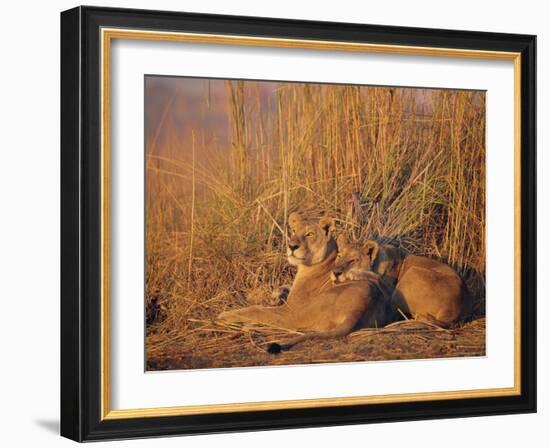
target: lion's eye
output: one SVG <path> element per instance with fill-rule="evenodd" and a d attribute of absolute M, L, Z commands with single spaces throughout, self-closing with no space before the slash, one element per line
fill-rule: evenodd
<path fill-rule="evenodd" d="M 309 237 L 315 236 L 314 235 L 314 233 L 313 232 L 309 232 L 304 236 Z"/>

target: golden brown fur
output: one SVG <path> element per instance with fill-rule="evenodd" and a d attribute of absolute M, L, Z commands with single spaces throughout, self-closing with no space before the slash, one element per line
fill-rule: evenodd
<path fill-rule="evenodd" d="M 241 309 L 222 312 L 218 319 L 236 323 L 257 323 L 275 327 L 304 332 L 304 336 L 281 345 L 275 344 L 269 350 L 273 352 L 289 348 L 296 343 L 309 338 L 341 337 L 349 333 L 357 326 L 377 326 L 384 325 L 386 320 L 386 304 L 377 287 L 377 278 L 366 279 L 342 285 L 332 285 L 331 275 L 336 259 L 337 247 L 332 235 L 334 230 L 334 220 L 330 218 L 313 219 L 303 218 L 296 212 L 289 216 L 290 236 L 288 242 L 287 254 L 289 263 L 297 267 L 297 273 L 285 303 L 281 306 L 267 307 L 257 305 Z"/>
<path fill-rule="evenodd" d="M 362 281 L 370 272 L 374 272 L 381 276 L 381 284 L 388 288 L 392 288 L 391 306 L 397 319 L 399 310 L 406 315 L 419 319 L 431 320 L 445 326 L 456 322 L 465 316 L 465 286 L 461 278 L 450 266 L 432 259 L 408 254 L 403 250 L 388 244 L 380 245 L 375 241 L 367 241 L 363 246 L 356 244 L 350 244 L 341 236 L 338 240 L 339 251 L 332 276 L 334 282 L 339 284 L 354 281 Z"/>

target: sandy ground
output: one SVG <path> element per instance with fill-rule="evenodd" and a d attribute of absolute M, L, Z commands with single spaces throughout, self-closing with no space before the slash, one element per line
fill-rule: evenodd
<path fill-rule="evenodd" d="M 485 331 L 485 318 L 480 318 L 453 329 L 443 329 L 430 325 L 413 321 L 405 321 L 393 324 L 382 329 L 363 329 L 352 333 L 345 338 L 325 340 L 311 340 L 304 342 L 285 352 L 277 354 L 268 354 L 265 349 L 267 342 L 283 338 L 255 331 L 230 331 L 213 328 L 198 333 L 192 338 L 176 338 L 170 343 L 147 354 L 147 370 L 167 370 L 282 365 L 341 362 L 438 358 L 484 356 L 486 348 Z M 155 335 L 148 335 L 148 340 L 154 341 Z"/>

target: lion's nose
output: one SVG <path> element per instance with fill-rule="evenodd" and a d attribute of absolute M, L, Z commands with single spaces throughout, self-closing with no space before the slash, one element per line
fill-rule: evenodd
<path fill-rule="evenodd" d="M 342 271 L 340 270 L 334 270 L 333 272 L 334 276 L 338 278 L 338 277 L 342 275 Z"/>
<path fill-rule="evenodd" d="M 293 251 L 299 248 L 299 245 L 297 244 L 289 244 L 289 248 L 292 252 Z"/>

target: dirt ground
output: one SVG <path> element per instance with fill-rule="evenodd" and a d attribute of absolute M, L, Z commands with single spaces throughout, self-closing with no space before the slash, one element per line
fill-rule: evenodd
<path fill-rule="evenodd" d="M 285 352 L 277 354 L 270 354 L 265 351 L 266 344 L 273 340 L 282 341 L 283 337 L 254 330 L 237 330 L 212 327 L 197 333 L 192 340 L 175 338 L 169 343 L 147 355 L 147 371 L 169 370 L 305 364 L 320 363 L 438 358 L 484 356 L 486 351 L 485 318 L 480 318 L 453 329 L 444 329 L 431 325 L 414 321 L 402 321 L 381 329 L 363 329 L 352 333 L 343 339 L 315 340 L 306 341 Z M 156 339 L 153 334 L 147 338 Z"/>

